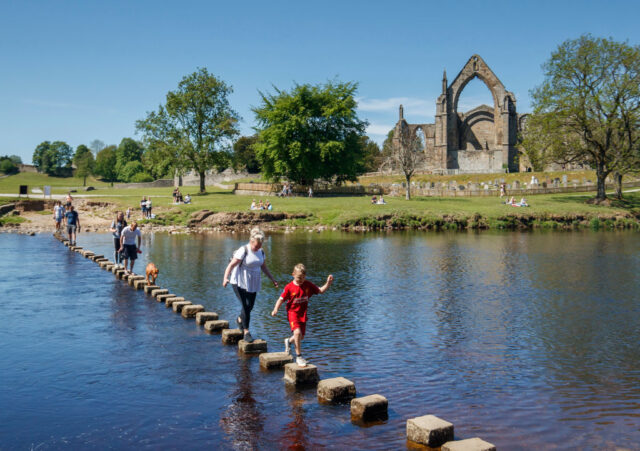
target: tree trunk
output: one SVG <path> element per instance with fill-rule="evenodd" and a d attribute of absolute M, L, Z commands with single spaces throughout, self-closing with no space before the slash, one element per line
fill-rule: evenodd
<path fill-rule="evenodd" d="M 607 175 L 604 170 L 604 166 L 600 163 L 597 163 L 596 166 L 597 189 L 596 200 L 598 201 L 602 201 L 606 199 L 605 185 L 606 181 L 606 177 Z"/>
<path fill-rule="evenodd" d="M 205 187 L 205 180 L 206 174 L 204 171 L 200 171 L 202 172 L 199 172 L 200 180 L 200 193 L 204 193 L 206 192 Z"/>
<path fill-rule="evenodd" d="M 410 182 L 411 176 L 409 175 L 405 175 L 407 185 L 406 190 L 406 200 L 410 200 L 411 196 L 410 191 Z"/>
<path fill-rule="evenodd" d="M 83 186 L 86 186 L 86 180 L 87 176 L 84 176 L 83 182 Z"/>
<path fill-rule="evenodd" d="M 623 175 L 617 172 L 614 173 L 615 189 L 615 194 L 617 199 L 621 200 L 623 196 L 622 191 L 622 185 Z"/>

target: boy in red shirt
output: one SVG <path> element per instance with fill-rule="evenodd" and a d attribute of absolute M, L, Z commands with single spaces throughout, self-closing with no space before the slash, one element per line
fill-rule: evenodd
<path fill-rule="evenodd" d="M 326 282 L 322 287 L 318 287 L 314 284 L 306 280 L 306 269 L 304 265 L 300 263 L 295 266 L 292 275 L 294 280 L 285 286 L 283 292 L 277 301 L 271 315 L 275 317 L 281 304 L 286 300 L 287 302 L 286 307 L 289 323 L 294 336 L 285 338 L 285 352 L 289 353 L 291 341 L 295 344 L 296 354 L 296 362 L 299 366 L 303 367 L 307 365 L 307 361 L 301 356 L 301 341 L 305 334 L 307 318 L 307 311 L 308 301 L 311 296 L 315 294 L 322 294 L 330 287 L 333 281 L 333 276 L 329 275 Z"/>

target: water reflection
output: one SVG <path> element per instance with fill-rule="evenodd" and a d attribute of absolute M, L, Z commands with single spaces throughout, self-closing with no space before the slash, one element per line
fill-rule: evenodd
<path fill-rule="evenodd" d="M 306 233 L 270 234 L 264 246 L 270 270 L 281 283 L 288 282 L 295 263 L 306 263 L 309 279 L 320 285 L 331 272 L 337 279 L 330 290 L 310 301 L 308 334 L 303 344 L 305 355 L 318 367 L 322 378 L 343 376 L 355 381 L 359 395 L 379 393 L 389 398 L 390 414 L 388 421 L 365 429 L 351 423 L 348 407 L 318 405 L 314 391 L 286 391 L 280 372 L 261 373 L 256 359 L 239 358 L 234 347 L 222 346 L 219 335 L 211 335 L 137 291 L 47 237 L 0 236 L 0 290 L 11 295 L 3 302 L 0 338 L 0 406 L 0 436 L 9 448 L 23 448 L 32 444 L 55 448 L 64 443 L 80 447 L 200 447 L 208 445 L 238 449 L 403 448 L 405 419 L 431 412 L 454 423 L 458 438 L 480 436 L 500 447 L 593 448 L 637 447 L 640 440 L 640 312 L 639 239 L 637 233 L 379 233 L 366 234 Z M 233 293 L 219 284 L 232 251 L 246 242 L 247 235 L 215 234 L 188 236 L 144 235 L 144 257 L 135 265 L 141 273 L 148 260 L 160 267 L 160 285 L 229 319 L 234 317 L 239 307 Z M 265 282 L 256 302 L 252 323 L 254 336 L 268 340 L 270 352 L 282 350 L 282 338 L 291 334 L 284 314 L 274 319 L 269 314 L 280 292 Z M 82 235 L 83 246 L 108 256 L 112 246 L 108 235 Z M 10 297 L 19 292 L 20 303 Z M 87 425 L 86 417 L 99 418 Z"/>

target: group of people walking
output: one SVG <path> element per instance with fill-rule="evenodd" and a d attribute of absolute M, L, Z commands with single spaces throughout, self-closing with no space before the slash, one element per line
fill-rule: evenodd
<path fill-rule="evenodd" d="M 261 272 L 265 274 L 272 282 L 275 288 L 279 286 L 267 267 L 265 253 L 262 247 L 265 237 L 263 232 L 256 228 L 251 231 L 249 242 L 236 250 L 225 270 L 222 284 L 224 288 L 230 283 L 240 304 L 240 312 L 236 320 L 239 329 L 243 331 L 245 341 L 252 342 L 253 338 L 250 331 L 251 312 L 255 304 L 257 294 L 261 286 Z M 288 322 L 293 334 L 284 339 L 285 352 L 289 353 L 291 344 L 295 346 L 296 362 L 301 367 L 308 365 L 302 354 L 301 343 L 306 331 L 308 302 L 311 296 L 324 293 L 330 287 L 334 280 L 332 275 L 328 276 L 325 284 L 319 287 L 306 279 L 306 267 L 300 262 L 293 269 L 292 275 L 293 280 L 285 286 L 270 315 L 275 317 L 281 305 L 286 302 L 286 307 Z"/>
<path fill-rule="evenodd" d="M 75 246 L 76 242 L 77 233 L 80 232 L 80 223 L 79 216 L 72 203 L 73 199 L 70 193 L 68 193 L 64 203 L 61 201 L 54 202 L 53 215 L 56 233 L 60 233 L 66 231 L 70 244 Z"/>

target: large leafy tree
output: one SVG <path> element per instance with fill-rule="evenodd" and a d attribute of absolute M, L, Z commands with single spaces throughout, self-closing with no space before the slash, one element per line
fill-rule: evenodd
<path fill-rule="evenodd" d="M 136 122 L 137 130 L 142 133 L 145 144 L 151 147 L 153 151 L 173 160 L 177 170 L 194 169 L 200 175 L 200 192 L 205 192 L 205 172 L 213 168 L 221 170 L 227 167 L 230 162 L 230 153 L 232 139 L 238 135 L 237 124 L 240 116 L 230 107 L 228 97 L 232 92 L 232 87 L 208 72 L 206 68 L 200 68 L 195 72 L 183 78 L 175 91 L 170 91 L 166 97 L 166 104 L 159 107 L 158 111 L 149 113 L 145 119 Z"/>
<path fill-rule="evenodd" d="M 113 183 L 117 179 L 116 162 L 117 164 L 116 149 L 116 145 L 110 145 L 99 151 L 96 158 L 95 169 L 95 173 L 100 176 L 106 181 Z"/>
<path fill-rule="evenodd" d="M 0 173 L 8 175 L 19 173 L 19 169 L 13 158 L 15 156 L 0 156 Z"/>
<path fill-rule="evenodd" d="M 86 186 L 86 178 L 94 173 L 95 165 L 95 160 L 91 151 L 86 145 L 80 144 L 76 149 L 73 161 L 76 167 L 75 175 L 79 177 L 83 177 L 83 186 Z"/>
<path fill-rule="evenodd" d="M 605 179 L 611 173 L 624 174 L 638 169 L 638 156 L 640 137 L 640 47 L 583 34 L 580 38 L 563 42 L 543 66 L 545 78 L 542 84 L 532 91 L 534 114 L 538 116 L 536 124 L 540 138 L 551 144 L 545 152 L 546 157 L 560 163 L 579 163 L 589 165 L 595 169 L 597 181 L 597 201 L 605 200 Z"/>
<path fill-rule="evenodd" d="M 367 122 L 359 119 L 356 112 L 357 103 L 354 98 L 357 88 L 357 83 L 331 81 L 321 85 L 296 84 L 290 93 L 276 88 L 274 94 L 261 94 L 261 105 L 253 109 L 258 125 L 259 138 L 254 147 L 266 178 L 273 180 L 283 177 L 303 185 L 311 185 L 317 179 L 340 182 L 356 179 L 357 175 L 363 171 L 363 147 L 361 138 L 364 134 Z"/>
<path fill-rule="evenodd" d="M 34 151 L 32 159 L 34 165 L 40 171 L 48 175 L 55 176 L 60 176 L 67 175 L 71 168 L 71 162 L 74 153 L 72 147 L 65 142 L 61 141 L 44 141 L 38 145 Z"/>
<path fill-rule="evenodd" d="M 256 173 L 260 172 L 260 165 L 255 151 L 254 146 L 257 141 L 257 135 L 253 135 L 251 136 L 242 136 L 233 144 L 233 161 L 234 167 L 238 169 L 244 167 L 250 173 Z"/>
<path fill-rule="evenodd" d="M 376 142 L 371 140 L 368 136 L 362 136 L 361 140 L 363 151 L 363 157 L 364 171 L 368 172 L 372 172 L 377 171 L 383 162 L 383 156 L 380 147 Z"/>
<path fill-rule="evenodd" d="M 131 138 L 123 138 L 118 146 L 116 150 L 116 170 L 119 180 L 127 181 L 130 177 L 130 173 L 124 174 L 124 169 L 127 164 L 131 162 L 141 162 L 144 149 L 140 143 Z"/>

